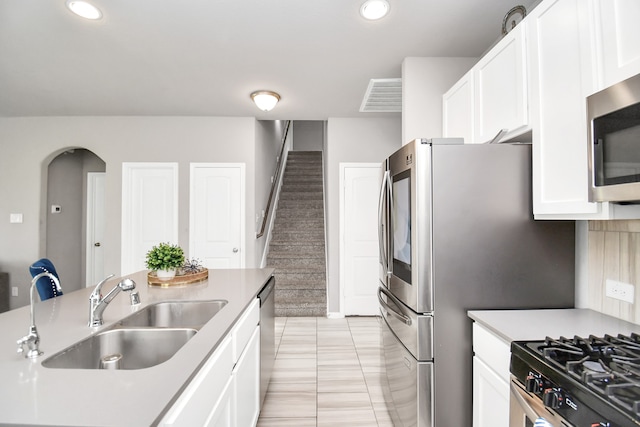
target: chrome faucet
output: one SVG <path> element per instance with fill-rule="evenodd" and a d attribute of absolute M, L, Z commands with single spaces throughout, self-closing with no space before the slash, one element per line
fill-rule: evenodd
<path fill-rule="evenodd" d="M 46 276 L 53 280 L 57 290 L 61 291 L 59 280 L 51 272 L 43 272 L 32 278 L 30 290 L 30 326 L 28 334 L 17 341 L 18 348 L 16 352 L 21 353 L 25 352 L 25 347 L 29 349 L 25 354 L 25 358 L 29 358 L 33 359 L 43 354 L 39 349 L 39 336 L 35 324 L 34 299 L 34 292 L 36 288 L 36 284 L 39 279 Z"/>
<path fill-rule="evenodd" d="M 106 307 L 115 297 L 120 291 L 132 291 L 136 285 L 134 281 L 128 278 L 121 280 L 103 299 L 101 292 L 102 285 L 109 279 L 115 275 L 112 274 L 97 284 L 89 299 L 90 303 L 90 318 L 88 326 L 93 327 L 97 327 L 103 325 L 103 320 L 102 316 Z"/>

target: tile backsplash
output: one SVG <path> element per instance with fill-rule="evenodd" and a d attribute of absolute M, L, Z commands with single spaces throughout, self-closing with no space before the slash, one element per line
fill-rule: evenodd
<path fill-rule="evenodd" d="M 588 308 L 625 320 L 635 323 L 640 325 L 640 220 L 629 220 L 619 221 L 589 221 L 588 230 Z M 606 296 L 606 279 L 632 284 L 635 292 L 633 304 Z"/>

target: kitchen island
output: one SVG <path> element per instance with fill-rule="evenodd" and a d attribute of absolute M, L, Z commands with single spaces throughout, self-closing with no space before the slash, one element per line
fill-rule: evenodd
<path fill-rule="evenodd" d="M 131 306 L 128 295 L 123 291 L 104 310 L 104 325 L 97 328 L 88 328 L 89 310 L 89 296 L 94 287 L 73 292 L 35 304 L 35 321 L 40 338 L 40 350 L 45 353 L 33 361 L 16 352 L 16 341 L 27 333 L 30 325 L 29 305 L 0 315 L 0 425 L 43 425 L 92 426 L 153 425 L 159 422 L 209 357 L 232 329 L 236 322 L 272 275 L 272 269 L 239 269 L 235 270 L 209 270 L 209 277 L 204 281 L 180 287 L 166 288 L 147 286 L 147 271 L 125 276 L 134 280 L 141 299 L 141 305 Z M 163 301 L 226 299 L 227 304 L 207 323 L 171 358 L 165 362 L 149 368 L 136 370 L 58 369 L 43 367 L 42 362 L 54 354 L 91 335 L 107 329 L 121 319 L 151 304 Z M 101 288 L 104 295 L 123 278 L 113 278 Z"/>

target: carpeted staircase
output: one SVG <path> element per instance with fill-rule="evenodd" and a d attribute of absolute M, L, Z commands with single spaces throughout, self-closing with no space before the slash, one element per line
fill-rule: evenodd
<path fill-rule="evenodd" d="M 326 294 L 325 241 L 323 198 L 322 151 L 289 151 L 287 160 L 267 260 L 267 266 L 275 269 L 276 284 L 275 297 L 275 316 L 325 316 L 327 311 Z"/>

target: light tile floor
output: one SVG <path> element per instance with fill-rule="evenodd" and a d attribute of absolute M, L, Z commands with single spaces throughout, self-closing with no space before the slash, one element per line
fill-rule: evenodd
<path fill-rule="evenodd" d="M 258 422 L 258 427 L 285 426 L 307 427 L 337 426 L 394 427 L 387 412 L 380 383 L 380 346 L 379 317 L 353 317 L 338 319 L 299 317 L 276 318 L 276 341 L 277 355 L 273 374 Z"/>

